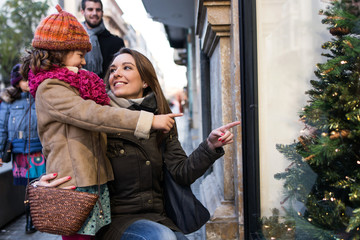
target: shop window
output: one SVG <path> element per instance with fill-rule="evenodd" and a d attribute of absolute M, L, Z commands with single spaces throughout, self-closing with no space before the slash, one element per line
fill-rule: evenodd
<path fill-rule="evenodd" d="M 356 49 L 360 46 L 359 36 L 360 30 L 354 27 L 358 21 L 360 5 L 359 1 L 349 0 L 338 1 L 334 0 L 256 0 L 258 87 L 260 206 L 261 235 L 266 239 L 360 239 L 359 229 L 360 225 L 360 145 L 358 129 L 360 125 L 359 76 L 359 53 Z"/>

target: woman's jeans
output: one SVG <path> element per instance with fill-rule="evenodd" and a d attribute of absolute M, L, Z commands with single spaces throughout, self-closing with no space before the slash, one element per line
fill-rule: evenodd
<path fill-rule="evenodd" d="M 136 221 L 128 227 L 124 233 L 121 238 L 121 240 L 177 240 L 188 240 L 188 239 L 183 233 L 179 232 L 175 232 L 173 231 L 169 228 L 161 224 L 148 220 L 140 220 Z"/>

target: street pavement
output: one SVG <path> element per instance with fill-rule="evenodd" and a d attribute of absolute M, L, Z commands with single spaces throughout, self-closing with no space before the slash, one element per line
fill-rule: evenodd
<path fill-rule="evenodd" d="M 3 240 L 62 240 L 62 237 L 58 235 L 49 234 L 45 233 L 42 233 L 38 231 L 34 233 L 30 234 L 26 234 L 25 231 L 26 218 L 24 214 L 17 219 L 13 222 L 1 229 L 0 235 L 0 239 Z"/>
<path fill-rule="evenodd" d="M 62 240 L 61 236 L 39 232 L 40 231 L 30 234 L 25 234 L 25 227 L 26 219 L 25 214 L 16 219 L 12 222 L 4 226 L 0 231 L 0 240 Z M 189 125 L 189 117 L 186 110 L 184 116 L 176 118 L 177 125 L 179 134 L 179 139 L 186 153 L 189 154 L 193 151 L 194 147 L 198 145 L 199 141 L 196 130 L 190 130 Z M 204 226 L 203 228 L 191 234 L 186 236 L 191 240 L 205 240 L 205 231 Z M 192 185 L 192 189 L 195 195 L 199 197 L 199 180 Z"/>

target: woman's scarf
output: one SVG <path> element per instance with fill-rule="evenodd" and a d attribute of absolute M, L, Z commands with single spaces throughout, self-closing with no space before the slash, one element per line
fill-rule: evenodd
<path fill-rule="evenodd" d="M 157 112 L 157 104 L 155 96 L 156 95 L 152 92 L 150 93 L 146 96 L 142 98 L 136 99 L 127 99 L 119 97 L 116 97 L 109 89 L 108 94 L 112 102 L 111 103 L 112 106 L 115 106 L 132 110 L 142 110 L 154 113 L 155 115 Z"/>
<path fill-rule="evenodd" d="M 63 81 L 67 83 L 71 86 L 75 88 L 79 91 L 81 97 L 86 100 L 89 99 L 94 101 L 99 104 L 104 105 L 109 105 L 110 101 L 105 89 L 105 85 L 102 79 L 98 77 L 95 73 L 89 71 L 81 70 L 76 73 L 64 67 L 58 67 L 51 70 L 40 70 L 35 76 L 31 70 L 30 70 L 28 75 L 30 92 L 35 99 L 36 92 L 38 87 L 44 80 L 49 79 L 58 79 Z"/>

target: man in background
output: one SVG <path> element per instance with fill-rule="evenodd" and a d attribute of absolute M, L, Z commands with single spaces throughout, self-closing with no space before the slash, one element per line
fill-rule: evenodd
<path fill-rule="evenodd" d="M 112 60 L 113 56 L 120 48 L 125 47 L 123 39 L 110 33 L 105 27 L 103 20 L 103 5 L 101 0 L 82 0 L 81 6 L 82 8 L 81 12 L 85 18 L 85 22 L 83 24 L 90 37 L 90 39 L 92 46 L 92 50 L 86 54 L 85 58 L 86 62 L 84 68 L 88 70 L 96 73 L 100 78 L 104 78 L 107 69 L 109 65 Z"/>

